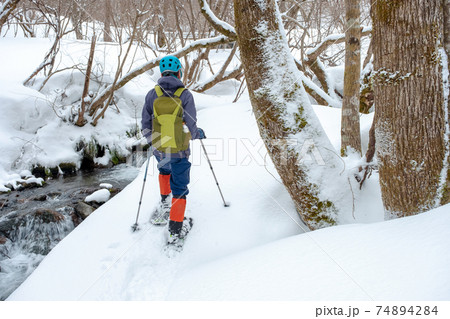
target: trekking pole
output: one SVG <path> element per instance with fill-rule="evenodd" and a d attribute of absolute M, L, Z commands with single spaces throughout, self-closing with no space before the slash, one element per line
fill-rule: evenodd
<path fill-rule="evenodd" d="M 140 197 L 138 209 L 135 223 L 136 224 L 132 225 L 132 231 L 134 232 L 138 230 L 139 230 L 138 221 L 140 211 L 142 200 L 143 195 L 146 181 L 149 163 L 151 156 L 152 152 L 152 148 L 150 147 L 148 151 L 147 161 L 146 166 L 145 173 L 143 181 L 143 184 Z"/>
<path fill-rule="evenodd" d="M 224 207 L 229 207 L 230 205 L 230 203 L 225 201 L 224 197 L 219 185 L 218 181 L 214 172 L 213 168 L 205 147 L 203 143 L 202 139 L 200 139 L 201 144 L 206 157 L 211 170 L 215 180 L 217 186 L 220 193 L 221 197 L 223 201 Z"/>

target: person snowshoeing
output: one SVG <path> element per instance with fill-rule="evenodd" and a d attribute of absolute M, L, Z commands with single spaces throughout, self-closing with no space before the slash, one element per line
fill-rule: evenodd
<path fill-rule="evenodd" d="M 155 158 L 158 160 L 159 180 L 161 199 L 160 205 L 151 218 L 152 223 L 161 225 L 166 224 L 168 218 L 169 243 L 175 243 L 184 237 L 189 231 L 192 226 L 192 218 L 185 219 L 186 197 L 189 193 L 188 186 L 190 179 L 190 166 L 189 158 L 190 152 L 189 143 L 190 139 L 202 139 L 206 137 L 204 131 L 197 127 L 196 109 L 194 100 L 190 91 L 185 88 L 181 80 L 182 76 L 182 65 L 177 57 L 168 55 L 162 58 L 159 65 L 161 73 L 161 77 L 154 89 L 150 90 L 146 96 L 142 116 L 142 131 L 150 146 L 153 146 Z M 172 192 L 172 198 L 170 206 L 170 196 Z"/>

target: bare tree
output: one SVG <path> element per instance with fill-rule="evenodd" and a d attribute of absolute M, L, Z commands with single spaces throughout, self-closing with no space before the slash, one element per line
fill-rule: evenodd
<path fill-rule="evenodd" d="M 84 126 L 86 122 L 84 115 L 87 108 L 88 101 L 87 100 L 88 95 L 89 91 L 89 87 L 91 75 L 92 68 L 96 42 L 96 38 L 95 33 L 91 41 L 90 51 L 87 65 L 86 69 L 85 80 L 83 91 L 81 99 L 81 103 L 80 108 L 78 112 L 78 117 L 76 122 L 74 123 L 78 126 Z"/>
<path fill-rule="evenodd" d="M 11 14 L 16 8 L 20 0 L 5 0 L 7 1 L 3 3 L 0 8 L 0 32 L 1 32 L 2 27 L 6 22 L 8 18 Z"/>
<path fill-rule="evenodd" d="M 402 217 L 419 213 L 439 205 L 443 191 L 446 187 L 447 167 L 449 149 L 446 141 L 449 132 L 447 118 L 448 110 L 444 107 L 443 82 L 440 59 L 439 42 L 443 33 L 443 11 L 441 2 L 421 0 L 401 1 L 372 0 L 374 71 L 375 117 L 375 127 L 381 191 L 386 214 L 386 218 Z"/>
<path fill-rule="evenodd" d="M 50 49 L 46 54 L 43 61 L 22 84 L 29 85 L 32 80 L 42 71 L 46 77 L 40 87 L 41 90 L 51 76 L 52 76 L 56 58 L 60 48 L 60 42 L 64 36 L 72 31 L 72 29 L 68 29 L 69 20 L 63 16 L 68 16 L 69 8 L 63 6 L 63 1 L 59 1 L 56 7 L 47 6 L 43 0 L 35 0 L 33 2 L 37 9 L 47 21 L 47 25 L 55 32 L 53 44 Z"/>

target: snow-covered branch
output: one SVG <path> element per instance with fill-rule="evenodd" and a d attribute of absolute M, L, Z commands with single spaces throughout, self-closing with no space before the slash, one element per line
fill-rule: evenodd
<path fill-rule="evenodd" d="M 21 0 L 7 0 L 0 8 L 0 31 L 2 26 L 6 22 L 9 16 L 15 9 L 20 1 Z"/>
<path fill-rule="evenodd" d="M 310 49 L 306 52 L 308 60 L 313 61 L 331 45 L 334 44 L 338 44 L 344 42 L 345 42 L 345 33 L 341 34 L 333 34 L 328 36 L 320 43 L 314 48 Z M 372 27 L 370 26 L 363 26 L 362 29 L 361 37 L 370 35 L 372 31 Z"/>
<path fill-rule="evenodd" d="M 158 66 L 160 61 L 163 56 L 159 56 L 149 61 L 143 65 L 131 71 L 126 74 L 115 83 L 115 85 L 112 84 L 108 86 L 96 97 L 92 103 L 91 108 L 96 108 L 100 105 L 104 103 L 112 91 L 119 89 L 131 80 L 136 77 L 153 68 Z M 201 48 L 212 47 L 221 44 L 232 42 L 233 40 L 223 35 L 221 35 L 213 38 L 201 39 L 193 42 L 189 44 L 172 54 L 177 57 L 180 58 L 185 56 L 191 52 Z"/>
<path fill-rule="evenodd" d="M 200 8 L 202 13 L 208 22 L 219 32 L 235 40 L 237 37 L 234 27 L 224 21 L 221 20 L 214 14 L 206 1 L 207 0 L 198 0 L 199 2 Z"/>

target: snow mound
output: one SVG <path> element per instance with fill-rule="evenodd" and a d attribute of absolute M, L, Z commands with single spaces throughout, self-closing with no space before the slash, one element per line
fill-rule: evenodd
<path fill-rule="evenodd" d="M 99 186 L 103 188 L 110 189 L 113 187 L 112 184 L 108 183 L 101 183 Z"/>
<path fill-rule="evenodd" d="M 110 191 L 107 189 L 102 189 L 97 191 L 96 191 L 90 195 L 85 198 L 85 202 L 92 202 L 94 201 L 98 203 L 102 203 L 108 201 L 110 197 Z"/>

